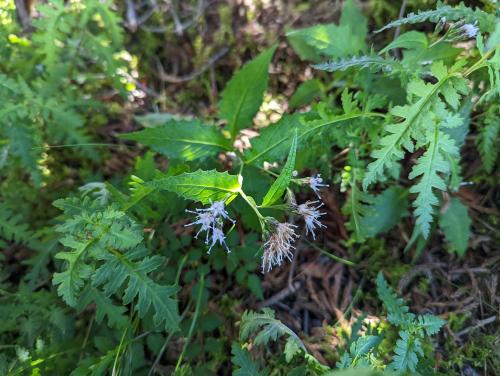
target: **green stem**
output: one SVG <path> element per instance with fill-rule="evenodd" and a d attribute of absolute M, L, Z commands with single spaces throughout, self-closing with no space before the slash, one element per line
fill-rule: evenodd
<path fill-rule="evenodd" d="M 187 338 L 177 362 L 174 373 L 178 370 L 182 362 L 183 357 L 192 337 L 195 325 L 198 317 L 201 304 L 201 299 L 203 295 L 203 291 L 205 279 L 204 273 L 201 276 L 195 310 L 190 327 Z"/>
<path fill-rule="evenodd" d="M 472 66 L 463 73 L 463 77 L 466 77 L 475 71 L 484 67 L 488 64 L 484 64 L 488 58 L 498 47 L 494 48 L 493 48 L 488 51 L 482 56 L 480 60 L 479 60 Z"/>
<path fill-rule="evenodd" d="M 244 191 L 240 189 L 239 193 L 240 195 L 247 203 L 253 210 L 259 219 L 260 225 L 262 229 L 262 232 L 264 232 L 264 224 L 265 220 L 263 215 L 260 212 L 257 206 L 254 202 L 254 201 L 250 199 L 251 198 L 247 196 Z"/>
<path fill-rule="evenodd" d="M 328 257 L 334 260 L 349 266 L 354 266 L 357 264 L 353 262 L 342 258 L 332 254 L 329 252 L 321 248 L 308 240 L 306 240 L 307 244 L 313 248 L 319 251 Z"/>

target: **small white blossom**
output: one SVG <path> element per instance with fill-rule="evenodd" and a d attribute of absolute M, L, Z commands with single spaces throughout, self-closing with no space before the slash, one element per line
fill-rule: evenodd
<path fill-rule="evenodd" d="M 202 209 L 197 209 L 197 211 L 202 212 L 206 212 L 210 213 L 215 217 L 222 217 L 223 219 L 227 219 L 234 223 L 234 219 L 233 221 L 229 216 L 228 213 L 225 209 L 225 205 L 224 201 L 217 201 L 210 204 L 212 205 L 208 208 Z"/>
<path fill-rule="evenodd" d="M 293 257 L 292 251 L 295 247 L 292 245 L 299 236 L 295 232 L 295 228 L 298 226 L 288 223 L 280 223 L 274 220 L 270 224 L 272 228 L 266 242 L 263 244 L 264 252 L 262 258 L 262 271 L 263 273 L 271 271 L 274 266 L 280 266 L 286 257 L 290 262 Z"/>
<path fill-rule="evenodd" d="M 329 185 L 327 184 L 323 184 L 323 179 L 320 174 L 315 175 L 317 176 L 310 177 L 308 178 L 308 182 L 311 188 L 317 196 L 319 198 L 321 198 L 319 194 L 319 189 L 322 187 L 329 187 Z"/>
<path fill-rule="evenodd" d="M 230 251 L 225 241 L 225 236 L 221 228 L 215 227 L 212 230 L 212 242 L 207 252 L 210 254 L 211 250 L 216 243 L 219 242 L 219 245 L 223 245 L 226 249 L 229 254 Z"/>
<path fill-rule="evenodd" d="M 465 24 L 460 27 L 460 30 L 464 36 L 466 36 L 469 38 L 475 38 L 479 30 L 479 28 L 473 24 Z"/>
<path fill-rule="evenodd" d="M 205 243 L 208 243 L 208 239 L 210 231 L 215 225 L 216 219 L 212 213 L 204 211 L 197 209 L 197 211 L 185 210 L 198 216 L 197 220 L 191 223 L 184 225 L 186 226 L 201 225 L 201 227 L 197 233 L 196 232 L 195 238 L 197 239 L 199 234 L 204 231 L 206 231 L 206 238 Z"/>
<path fill-rule="evenodd" d="M 196 211 L 186 210 L 186 211 L 197 215 L 196 220 L 184 226 L 188 226 L 201 225 L 201 227 L 196 234 L 194 238 L 198 238 L 199 234 L 204 231 L 206 232 L 205 244 L 210 244 L 208 252 L 209 254 L 213 247 L 218 241 L 220 245 L 224 245 L 227 251 L 230 252 L 225 242 L 225 236 L 222 229 L 225 218 L 233 223 L 235 221 L 229 217 L 228 213 L 225 209 L 225 205 L 224 201 L 217 201 L 212 203 L 209 208 L 196 209 Z"/>
<path fill-rule="evenodd" d="M 322 224 L 319 220 L 321 216 L 326 214 L 319 211 L 319 208 L 323 206 L 322 202 L 321 204 L 315 206 L 319 201 L 315 201 L 308 201 L 303 204 L 297 205 L 296 204 L 294 208 L 297 213 L 302 216 L 305 222 L 306 226 L 306 235 L 310 233 L 315 241 L 315 230 L 326 226 Z"/>

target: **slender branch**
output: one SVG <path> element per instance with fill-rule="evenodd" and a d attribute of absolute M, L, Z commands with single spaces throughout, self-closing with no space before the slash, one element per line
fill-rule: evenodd
<path fill-rule="evenodd" d="M 172 83 L 180 83 L 184 82 L 189 81 L 202 74 L 209 68 L 218 60 L 224 56 L 229 50 L 229 47 L 225 47 L 220 50 L 211 56 L 208 60 L 202 67 L 195 71 L 191 73 L 186 75 L 180 76 L 171 75 L 166 73 L 162 65 L 159 61 L 157 62 L 158 72 L 158 76 L 161 81 Z"/>

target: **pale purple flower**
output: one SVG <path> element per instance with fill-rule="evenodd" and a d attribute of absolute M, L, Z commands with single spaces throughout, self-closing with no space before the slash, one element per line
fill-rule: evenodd
<path fill-rule="evenodd" d="M 216 221 L 216 217 L 210 212 L 206 211 L 202 211 L 202 209 L 197 209 L 197 211 L 186 210 L 187 212 L 192 213 L 197 215 L 198 217 L 194 222 L 184 225 L 186 226 L 201 225 L 201 227 L 197 233 L 196 232 L 195 238 L 197 239 L 199 234 L 204 231 L 206 231 L 206 238 L 205 243 L 208 243 L 208 239 L 210 231 L 215 225 Z"/>
<path fill-rule="evenodd" d="M 329 185 L 327 184 L 323 184 L 323 179 L 320 174 L 315 175 L 315 176 L 307 178 L 309 185 L 319 199 L 320 198 L 319 191 L 321 187 L 329 187 Z"/>
<path fill-rule="evenodd" d="M 215 227 L 212 230 L 212 238 L 211 240 L 212 242 L 207 252 L 208 253 L 210 254 L 211 250 L 216 243 L 219 242 L 219 245 L 223 245 L 226 249 L 229 254 L 231 252 L 230 251 L 225 241 L 225 237 L 224 233 L 221 228 Z"/>
<path fill-rule="evenodd" d="M 234 223 L 234 219 L 233 221 L 229 216 L 228 213 L 225 209 L 225 202 L 221 200 L 222 201 L 219 201 L 213 202 L 209 208 L 201 209 L 197 209 L 200 211 L 207 212 L 211 213 L 214 217 L 222 217 L 223 219 L 227 219 Z"/>
<path fill-rule="evenodd" d="M 210 252 L 213 247 L 218 241 L 220 245 L 224 245 L 228 252 L 230 252 L 225 242 L 225 236 L 222 229 L 224 222 L 224 218 L 234 223 L 234 220 L 229 217 L 228 213 L 225 209 L 225 205 L 224 201 L 218 201 L 211 203 L 209 208 L 196 209 L 196 211 L 186 210 L 186 211 L 197 215 L 196 220 L 184 226 L 202 225 L 194 237 L 198 238 L 199 234 L 204 231 L 206 232 L 205 244 L 210 244 L 208 252 Z"/>
<path fill-rule="evenodd" d="M 479 28 L 475 25 L 477 24 L 465 24 L 460 27 L 460 31 L 461 31 L 463 35 L 469 38 L 475 38 L 479 30 Z"/>
<path fill-rule="evenodd" d="M 299 236 L 296 234 L 295 229 L 298 226 L 288 223 L 280 223 L 273 219 L 269 223 L 271 228 L 266 241 L 263 246 L 264 250 L 262 258 L 262 272 L 265 273 L 271 271 L 274 266 L 280 266 L 286 257 L 290 262 L 293 257 L 292 251 L 295 247 L 292 245 Z"/>
<path fill-rule="evenodd" d="M 307 201 L 306 203 L 298 205 L 294 205 L 294 209 L 298 214 L 302 216 L 305 222 L 306 228 L 306 235 L 310 233 L 315 241 L 315 230 L 321 228 L 327 227 L 320 222 L 320 217 L 326 213 L 319 212 L 319 208 L 324 204 L 314 205 L 319 203 L 318 199 L 316 201 Z"/>

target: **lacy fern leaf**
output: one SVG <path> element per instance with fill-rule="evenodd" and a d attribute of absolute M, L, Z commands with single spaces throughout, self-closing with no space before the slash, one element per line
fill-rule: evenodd
<path fill-rule="evenodd" d="M 237 344 L 233 344 L 231 349 L 232 355 L 231 359 L 233 364 L 239 368 L 233 371 L 233 376 L 263 376 L 266 374 L 260 371 L 258 365 L 252 360 L 248 351 L 241 347 Z"/>
<path fill-rule="evenodd" d="M 433 73 L 439 81 L 434 84 L 425 83 L 420 80 L 414 80 L 408 86 L 409 95 L 418 99 L 407 105 L 394 107 L 390 114 L 405 119 L 401 122 L 389 124 L 385 128 L 387 133 L 379 142 L 379 148 L 374 150 L 371 155 L 376 160 L 369 164 L 363 183 L 364 190 L 371 184 L 383 177 L 385 170 L 393 171 L 398 167 L 396 162 L 404 157 L 404 151 L 413 152 L 415 148 L 414 140 L 421 142 L 426 129 L 433 129 L 434 120 L 432 116 L 432 107 L 444 113 L 439 116 L 448 116 L 449 114 L 438 94 L 446 92 L 446 97 L 455 104 L 454 100 L 460 90 L 464 90 L 461 80 L 456 81 L 452 72 L 448 72 L 442 63 L 433 64 Z M 448 83 L 449 80 L 461 86 L 457 89 Z"/>
<path fill-rule="evenodd" d="M 287 361 L 290 361 L 296 353 L 303 351 L 307 353 L 305 346 L 298 336 L 289 328 L 280 321 L 275 318 L 274 311 L 264 307 L 261 313 L 259 313 L 246 311 L 242 317 L 240 332 L 240 340 L 245 341 L 252 333 L 257 333 L 253 342 L 257 345 L 266 345 L 270 341 L 275 341 L 280 337 L 286 335 L 287 339 L 285 350 Z"/>
<path fill-rule="evenodd" d="M 10 241 L 17 243 L 21 243 L 28 244 L 35 240 L 35 235 L 31 231 L 28 226 L 23 220 L 22 215 L 16 214 L 5 205 L 6 204 L 1 204 L 0 209 L 0 238 L 5 240 Z"/>
<path fill-rule="evenodd" d="M 67 304 L 73 307 L 77 306 L 79 294 L 85 283 L 89 279 L 93 273 L 93 268 L 85 262 L 86 254 L 91 244 L 93 244 L 93 240 L 88 240 L 84 242 L 79 241 L 72 237 L 67 237 L 60 240 L 65 247 L 73 249 L 71 252 L 60 252 L 54 257 L 66 261 L 67 266 L 63 272 L 54 274 L 53 279 L 53 283 L 58 286 L 58 293 L 64 300 Z"/>
<path fill-rule="evenodd" d="M 449 136 L 439 131 L 436 126 L 435 131 L 427 136 L 430 142 L 426 151 L 411 171 L 409 178 L 412 179 L 421 176 L 420 182 L 410 188 L 410 192 L 419 194 L 413 204 L 415 206 L 416 224 L 420 229 L 422 234 L 426 239 L 430 231 L 430 227 L 433 217 L 433 207 L 438 205 L 439 201 L 433 190 L 437 189 L 442 191 L 446 191 L 446 182 L 440 174 L 450 174 L 450 165 L 444 156 L 449 155 L 455 156 L 458 155 L 458 150 L 453 141 Z"/>
<path fill-rule="evenodd" d="M 407 372 L 405 371 L 415 372 L 418 362 L 418 357 L 424 355 L 421 343 L 419 339 L 414 337 L 409 333 L 405 331 L 400 331 L 399 336 L 401 337 L 396 341 L 395 353 L 393 361 L 389 366 L 396 371 Z"/>
<path fill-rule="evenodd" d="M 485 114 L 485 117 L 476 142 L 480 155 L 484 165 L 484 169 L 488 172 L 492 172 L 499 154 L 498 141 L 500 134 L 500 121 L 498 120 L 500 116 L 500 105 L 492 105 Z"/>
<path fill-rule="evenodd" d="M 439 201 L 433 192 L 434 188 L 446 191 L 446 182 L 440 174 L 448 174 L 450 170 L 449 159 L 458 156 L 458 149 L 452 139 L 446 134 L 440 131 L 438 127 L 451 128 L 459 125 L 464 121 L 454 111 L 458 110 L 460 96 L 468 91 L 465 81 L 454 72 L 459 68 L 458 64 L 449 70 L 441 63 L 436 63 L 431 68 L 431 72 L 438 81 L 435 85 L 418 80 L 413 81 L 407 86 L 411 97 L 419 98 L 409 105 L 393 107 L 391 114 L 405 119 L 400 123 L 389 124 L 385 129 L 388 133 L 380 141 L 380 147 L 374 150 L 371 155 L 376 160 L 369 164 L 363 183 L 364 190 L 372 183 L 383 177 L 386 170 L 396 173 L 399 167 L 398 161 L 404 157 L 405 151 L 412 152 L 418 147 L 426 146 L 427 149 L 410 174 L 410 180 L 420 176 L 422 180 L 410 189 L 410 193 L 419 193 L 414 203 L 417 220 L 417 226 L 424 237 L 428 236 L 433 218 L 433 207 L 438 205 Z"/>
<path fill-rule="evenodd" d="M 140 246 L 123 254 L 115 250 L 103 255 L 104 264 L 96 271 L 93 282 L 96 287 L 103 286 L 106 295 L 110 295 L 121 291 L 121 287 L 126 286 L 122 298 L 124 304 L 129 304 L 137 298 L 136 310 L 141 318 L 147 314 L 150 308 L 154 307 L 154 323 L 158 327 L 173 331 L 177 330 L 180 319 L 177 309 L 177 302 L 172 298 L 179 289 L 173 286 L 162 286 L 153 281 L 147 274 L 161 267 L 164 260 L 158 256 L 147 257 L 147 251 L 144 247 Z"/>
<path fill-rule="evenodd" d="M 163 154 L 170 158 L 186 161 L 190 161 L 205 158 L 216 155 L 217 152 L 231 150 L 229 141 L 223 137 L 216 127 L 202 124 L 199 120 L 171 120 L 160 126 L 149 128 L 136 132 L 121 135 L 121 138 L 138 141 L 154 150 Z"/>
<path fill-rule="evenodd" d="M 377 292 L 388 312 L 388 320 L 395 325 L 400 325 L 408 321 L 408 315 L 413 315 L 409 311 L 408 307 L 405 303 L 403 299 L 399 298 L 387 283 L 381 272 L 378 272 L 376 283 L 377 287 Z"/>
<path fill-rule="evenodd" d="M 109 304 L 109 295 L 116 294 L 122 297 L 123 304 L 127 305 L 137 300 L 135 307 L 140 317 L 144 317 L 153 306 L 154 310 L 154 322 L 156 326 L 173 331 L 177 330 L 180 319 L 176 302 L 173 297 L 177 291 L 177 287 L 159 285 L 148 275 L 163 264 L 163 258 L 156 256 L 150 256 L 142 243 L 143 239 L 142 228 L 124 213 L 111 206 L 103 208 L 94 202 L 86 207 L 75 199 L 56 201 L 57 206 L 64 209 L 68 218 L 56 229 L 65 235 L 60 242 L 72 251 L 59 252 L 55 257 L 66 261 L 65 270 L 54 275 L 53 283 L 58 286 L 58 292 L 69 305 L 75 307 L 79 305 L 80 309 L 92 300 L 97 304 Z M 98 319 L 108 316 L 108 321 L 114 325 L 120 325 L 123 321 L 122 317 L 123 310 L 119 307 L 114 308 L 98 307 Z M 92 277 L 93 288 L 104 287 L 105 298 L 99 295 L 99 291 L 82 294 L 83 288 Z M 89 202 L 88 198 L 82 202 Z"/>

